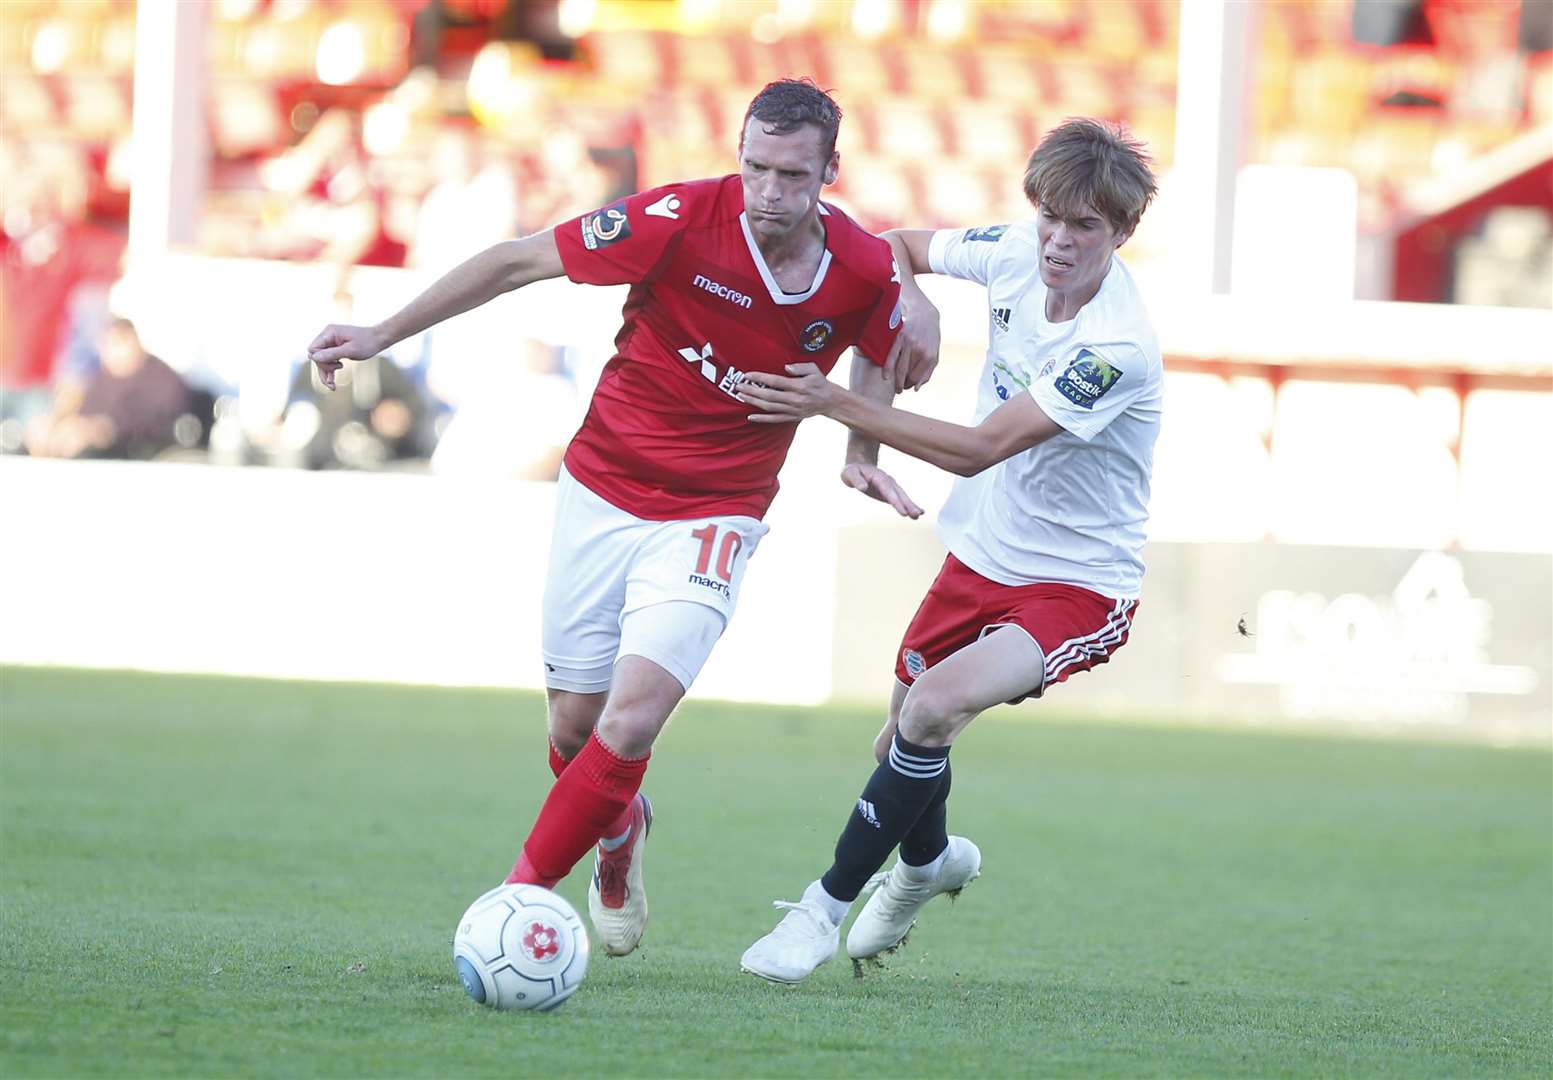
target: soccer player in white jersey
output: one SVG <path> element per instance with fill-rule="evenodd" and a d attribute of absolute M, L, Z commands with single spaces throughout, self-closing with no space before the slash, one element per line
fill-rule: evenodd
<path fill-rule="evenodd" d="M 742 969 L 775 982 L 798 982 L 835 954 L 848 908 L 871 882 L 877 887 L 846 937 L 848 954 L 857 962 L 898 947 L 926 902 L 943 893 L 955 894 L 980 873 L 981 855 L 975 844 L 946 830 L 950 745 L 976 716 L 992 705 L 1038 696 L 1070 676 L 1105 662 L 1127 639 L 1139 597 L 1153 449 L 1160 421 L 1163 373 L 1160 349 L 1135 283 L 1115 251 L 1128 239 L 1157 188 L 1142 146 L 1120 129 L 1080 118 L 1055 127 L 1031 154 L 1023 189 L 1038 211 L 1035 221 L 981 228 L 887 233 L 902 271 L 908 335 L 936 358 L 937 314 L 917 287 L 912 273 L 933 272 L 973 280 L 987 288 L 990 338 L 972 426 L 941 422 L 863 398 L 827 380 L 813 365 L 790 365 L 787 376 L 759 376 L 740 387 L 758 422 L 788 422 L 823 413 L 851 428 L 846 470 L 875 461 L 880 442 L 960 475 L 938 521 L 948 558 L 903 637 L 889 717 L 874 746 L 878 761 L 837 842 L 833 866 L 807 888 L 774 930 L 743 953 Z M 900 859 L 887 873 L 875 875 L 897 845 Z"/>

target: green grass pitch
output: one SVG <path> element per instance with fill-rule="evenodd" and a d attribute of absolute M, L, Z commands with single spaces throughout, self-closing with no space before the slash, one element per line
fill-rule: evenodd
<path fill-rule="evenodd" d="M 773 898 L 793 899 L 827 864 L 832 841 L 870 768 L 876 713 L 690 704 L 670 724 L 647 778 L 659 817 L 646 861 L 653 917 L 640 953 L 617 961 L 596 952 L 586 985 L 555 1014 L 501 1014 L 472 1005 L 458 985 L 449 953 L 453 924 L 468 902 L 503 876 L 549 782 L 539 695 L 13 669 L 0 673 L 0 1076 L 1400 1076 L 1550 1076 L 1553 1065 L 1553 760 L 1547 752 L 1073 724 L 1040 705 L 984 718 L 956 747 L 951 826 L 983 847 L 985 872 L 956 905 L 936 901 L 888 970 L 857 980 L 843 957 L 797 988 L 771 987 L 737 971 L 740 951 L 774 924 Z M 585 867 L 561 891 L 585 911 Z"/>

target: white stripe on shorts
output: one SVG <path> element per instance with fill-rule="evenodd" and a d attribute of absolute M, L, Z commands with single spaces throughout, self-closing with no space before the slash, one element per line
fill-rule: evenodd
<path fill-rule="evenodd" d="M 1119 600 L 1100 629 L 1088 635 L 1067 640 L 1055 649 L 1045 663 L 1044 682 L 1049 684 L 1063 670 L 1092 656 L 1107 654 L 1130 630 L 1130 612 L 1137 602 L 1130 600 Z"/>

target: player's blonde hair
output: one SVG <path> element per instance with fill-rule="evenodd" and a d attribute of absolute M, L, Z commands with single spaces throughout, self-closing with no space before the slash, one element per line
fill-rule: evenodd
<path fill-rule="evenodd" d="M 1051 130 L 1031 154 L 1023 178 L 1023 191 L 1033 205 L 1044 206 L 1059 217 L 1073 216 L 1086 204 L 1093 206 L 1123 236 L 1131 233 L 1158 189 L 1144 145 L 1122 126 L 1087 118 L 1072 118 Z"/>

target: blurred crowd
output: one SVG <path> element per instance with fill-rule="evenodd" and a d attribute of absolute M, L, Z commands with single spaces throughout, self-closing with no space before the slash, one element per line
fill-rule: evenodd
<path fill-rule="evenodd" d="M 337 322 L 356 309 L 357 267 L 394 267 L 427 280 L 489 244 L 550 225 L 654 183 L 730 170 L 745 104 L 765 79 L 807 71 L 836 91 L 845 108 L 841 181 L 826 194 L 870 228 L 988 223 L 1026 214 L 1016 167 L 1047 125 L 1069 114 L 1121 119 L 1149 144 L 1166 182 L 1159 208 L 1128 243 L 1135 267 L 1164 254 L 1174 129 L 1179 5 L 1159 0 L 837 0 L 715 0 L 675 4 L 519 0 L 211 0 L 208 11 L 208 170 L 196 246 L 203 255 L 327 265 Z M 245 369 L 240 383 L 165 349 L 171 368 L 147 352 L 126 316 L 143 317 L 123 294 L 137 8 L 130 0 L 5 0 L 0 56 L 0 452 L 14 455 L 170 457 L 315 468 L 477 468 L 513 475 L 550 475 L 603 358 L 541 340 L 502 341 L 499 355 L 469 327 L 451 327 L 360 367 L 339 395 L 324 395 L 297 351 Z M 1553 220 L 1545 190 L 1445 222 L 1447 230 L 1407 209 L 1419 182 L 1544 131 L 1553 116 L 1553 24 L 1544 1 L 1405 0 L 1341 4 L 1272 0 L 1258 6 L 1256 67 L 1247 83 L 1248 159 L 1283 166 L 1346 169 L 1358 182 L 1360 230 L 1385 230 L 1414 213 L 1394 291 L 1398 298 L 1546 307 L 1553 274 Z"/>

